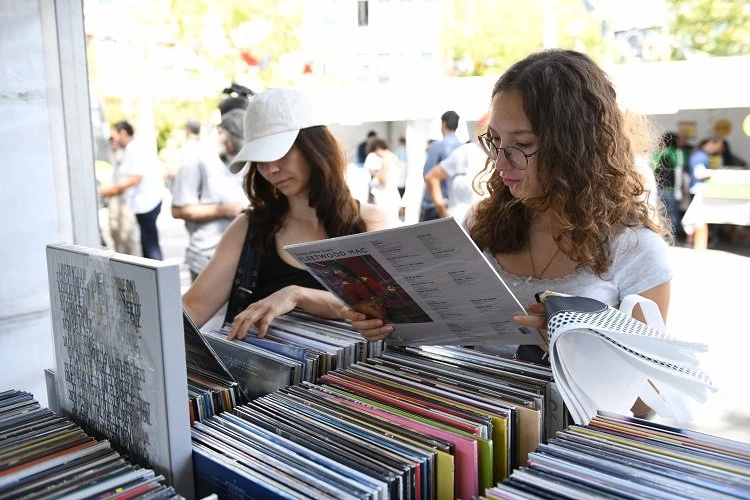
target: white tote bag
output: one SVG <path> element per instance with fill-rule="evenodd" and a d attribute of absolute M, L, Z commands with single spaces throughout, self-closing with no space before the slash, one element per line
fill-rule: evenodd
<path fill-rule="evenodd" d="M 549 341 L 549 358 L 555 380 L 574 421 L 578 424 L 587 424 L 599 409 L 626 415 L 639 397 L 659 415 L 683 423 L 691 419 L 686 397 L 705 403 L 707 390 L 716 390 L 708 376 L 700 368 L 696 354 L 708 350 L 705 344 L 681 341 L 667 335 L 658 307 L 653 301 L 637 295 L 626 296 L 618 310 L 594 299 L 564 295 L 547 292 L 541 295 L 547 317 Z M 647 323 L 643 323 L 631 317 L 635 305 L 640 306 Z"/>

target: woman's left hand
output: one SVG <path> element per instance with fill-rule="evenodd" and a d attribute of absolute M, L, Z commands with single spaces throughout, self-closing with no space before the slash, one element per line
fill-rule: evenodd
<path fill-rule="evenodd" d="M 363 313 L 355 311 L 348 307 L 342 307 L 340 314 L 342 319 L 350 323 L 353 329 L 357 331 L 369 342 L 374 342 L 385 339 L 393 332 L 393 326 L 385 323 L 385 321 L 381 319 L 369 317 Z"/>
<path fill-rule="evenodd" d="M 513 318 L 518 324 L 537 329 L 542 336 L 543 344 L 539 346 L 546 352 L 548 351 L 548 339 L 546 325 L 546 317 L 544 309 L 544 304 L 538 303 L 534 303 L 527 306 L 528 315 L 518 314 Z"/>
<path fill-rule="evenodd" d="M 297 307 L 297 285 L 291 285 L 280 290 L 263 299 L 251 304 L 234 318 L 228 338 L 230 340 L 235 338 L 242 339 L 246 336 L 249 329 L 254 325 L 258 328 L 258 337 L 263 338 L 271 322 L 271 321 L 281 315 L 291 311 Z"/>

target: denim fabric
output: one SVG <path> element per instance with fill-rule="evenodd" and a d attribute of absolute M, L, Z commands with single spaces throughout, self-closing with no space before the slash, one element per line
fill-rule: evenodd
<path fill-rule="evenodd" d="M 156 221 L 161 209 L 162 203 L 160 202 L 152 211 L 141 214 L 136 214 L 136 218 L 140 228 L 142 252 L 144 257 L 156 260 L 163 260 L 162 252 L 159 243 L 159 239 Z"/>

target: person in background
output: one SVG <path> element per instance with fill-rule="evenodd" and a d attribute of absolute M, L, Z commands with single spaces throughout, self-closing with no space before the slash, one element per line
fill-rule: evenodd
<path fill-rule="evenodd" d="M 689 142 L 690 138 L 690 133 L 684 127 L 678 130 L 677 162 L 676 171 L 676 182 L 680 188 L 675 187 L 675 194 L 678 201 L 679 216 L 680 222 L 677 228 L 676 236 L 679 241 L 686 241 L 687 235 L 682 225 L 682 219 L 691 201 L 692 197 L 689 191 L 690 187 L 690 183 L 689 160 L 694 148 Z"/>
<path fill-rule="evenodd" d="M 450 153 L 461 145 L 461 141 L 456 137 L 456 131 L 459 125 L 459 115 L 454 111 L 446 111 L 441 117 L 441 131 L 443 138 L 431 143 L 427 152 L 427 156 L 423 168 L 423 177 L 436 165 L 446 158 Z M 429 193 L 426 190 L 423 196 L 419 222 L 437 219 L 440 217 Z M 441 183 L 441 187 L 442 195 L 444 199 L 448 198 L 448 181 L 444 179 Z"/>
<path fill-rule="evenodd" d="M 200 329 L 229 299 L 245 240 L 252 224 L 252 250 L 260 254 L 257 281 L 249 303 L 226 313 L 231 322 L 230 338 L 244 338 L 251 326 L 256 325 L 262 338 L 273 319 L 296 308 L 325 318 L 340 318 L 341 302 L 329 292 L 300 264 L 283 249 L 285 245 L 311 241 L 386 228 L 386 215 L 375 205 L 360 204 L 351 196 L 345 180 L 346 158 L 344 150 L 328 128 L 323 117 L 304 93 L 293 89 L 275 88 L 259 94 L 250 102 L 244 115 L 244 145 L 231 163 L 231 170 L 236 173 L 245 168 L 244 188 L 252 207 L 237 217 L 226 229 L 209 263 L 183 297 L 183 307 Z"/>
<path fill-rule="evenodd" d="M 463 222 L 471 207 L 477 199 L 472 184 L 474 178 L 483 168 L 487 161 L 487 155 L 477 142 L 470 141 L 455 149 L 449 156 L 434 167 L 424 176 L 426 188 L 440 217 L 453 216 L 459 223 Z M 442 195 L 441 184 L 444 180 L 448 181 L 449 205 Z"/>
<path fill-rule="evenodd" d="M 723 143 L 721 139 L 715 138 L 709 138 L 701 141 L 698 146 L 692 153 L 689 160 L 690 187 L 689 191 L 692 199 L 683 219 L 683 226 L 687 234 L 687 240 L 696 249 L 705 249 L 718 240 L 718 226 L 704 222 L 703 195 L 705 190 L 706 182 L 712 175 L 711 157 L 720 157 L 723 152 Z"/>
<path fill-rule="evenodd" d="M 245 86 L 232 82 L 229 87 L 223 89 L 222 93 L 228 95 L 218 105 L 220 114 L 223 115 L 233 109 L 238 109 L 245 110 L 250 100 L 255 94 L 251 89 Z"/>
<path fill-rule="evenodd" d="M 487 155 L 478 142 L 469 141 L 457 148 L 444 160 L 429 171 L 424 178 L 427 190 L 440 217 L 452 216 L 462 224 L 472 205 L 480 199 L 473 186 L 474 179 L 485 166 L 488 159 Z M 440 185 L 444 180 L 448 180 L 450 208 L 442 196 Z M 486 114 L 479 122 L 477 126 L 477 130 L 486 130 L 488 117 Z"/>
<path fill-rule="evenodd" d="M 406 140 L 404 136 L 398 138 L 398 145 L 394 151 L 394 153 L 399 160 L 400 166 L 400 175 L 398 185 L 398 190 L 402 199 L 406 189 L 406 184 L 408 176 L 407 149 L 406 151 Z"/>
<path fill-rule="evenodd" d="M 191 118 L 186 121 L 185 125 L 186 143 L 183 151 L 189 154 L 191 149 L 200 144 L 201 124 L 200 120 L 196 118 Z"/>
<path fill-rule="evenodd" d="M 384 139 L 377 138 L 370 144 L 370 152 L 365 163 L 371 167 L 370 172 L 371 176 L 370 189 L 372 196 L 372 202 L 383 209 L 387 213 L 390 228 L 399 223 L 399 212 L 401 204 L 401 196 L 398 190 L 398 183 L 400 176 L 400 163 L 396 155 L 392 152 Z"/>
<path fill-rule="evenodd" d="M 184 127 L 185 135 L 185 141 L 174 156 L 176 159 L 179 153 L 179 160 L 170 162 L 166 175 L 166 184 L 171 193 L 174 180 L 176 176 L 183 164 L 190 161 L 189 159 L 195 157 L 199 154 L 201 147 L 201 123 L 199 119 L 195 118 L 189 118 L 185 123 Z M 166 145 L 162 150 L 166 149 Z"/>
<path fill-rule="evenodd" d="M 144 257 L 157 260 L 162 260 L 162 254 L 156 221 L 161 209 L 164 187 L 164 181 L 158 159 L 152 150 L 134 137 L 134 130 L 131 124 L 125 120 L 113 125 L 112 130 L 113 143 L 124 150 L 123 160 L 117 171 L 115 183 L 100 192 L 100 197 L 109 198 L 124 193 L 128 207 L 135 215 L 140 231 L 141 246 Z"/>
<path fill-rule="evenodd" d="M 723 143 L 721 139 L 713 138 L 709 138 L 701 141 L 698 146 L 692 153 L 689 160 L 690 188 L 690 194 L 695 195 L 703 192 L 705 186 L 705 182 L 711 175 L 711 162 L 710 158 L 713 156 L 719 156 L 723 154 Z"/>
<path fill-rule="evenodd" d="M 187 158 L 193 157 L 197 155 L 200 149 L 201 137 L 201 123 L 199 119 L 195 118 L 188 118 L 184 124 L 185 140 L 181 146 L 171 146 L 178 141 L 168 140 L 161 152 L 161 158 L 166 163 L 167 167 L 165 175 L 165 180 L 168 190 L 172 192 L 174 179 Z M 173 149 L 174 153 L 170 152 L 164 154 L 167 149 Z"/>
<path fill-rule="evenodd" d="M 370 130 L 367 135 L 365 141 L 358 144 L 357 151 L 357 163 L 360 167 L 364 167 L 367 155 L 368 155 L 372 141 L 377 138 L 377 132 L 373 130 Z"/>
<path fill-rule="evenodd" d="M 669 307 L 672 272 L 668 257 L 668 232 L 644 195 L 644 180 L 636 166 L 633 151 L 613 85 L 602 69 L 585 54 L 567 50 L 547 50 L 532 54 L 511 66 L 499 79 L 492 90 L 488 131 L 479 137 L 491 161 L 486 168 L 492 173 L 486 184 L 490 196 L 476 204 L 466 222 L 470 235 L 521 303 L 528 303 L 528 314 L 514 316 L 516 323 L 544 331 L 546 327 L 543 305 L 535 303 L 535 293 L 546 290 L 594 298 L 616 308 L 627 294 L 638 294 L 655 301 L 665 321 Z M 370 341 L 386 338 L 394 328 L 381 320 L 344 308 L 342 315 Z M 518 358 L 544 363 L 544 351 L 534 346 L 520 346 L 513 351 Z M 633 412 L 643 416 L 649 409 L 639 402 Z M 513 350 L 496 345 L 496 352 L 510 354 Z"/>
<path fill-rule="evenodd" d="M 680 190 L 679 181 L 682 173 L 677 171 L 678 162 L 678 137 L 676 133 L 672 132 L 667 132 L 662 135 L 660 142 L 660 148 L 654 156 L 652 160 L 652 166 L 657 183 L 658 199 L 664 208 L 668 220 L 670 221 L 672 230 L 675 235 L 679 232 L 680 224 L 678 200 Z"/>
<path fill-rule="evenodd" d="M 747 161 L 733 154 L 730 148 L 729 140 L 725 139 L 719 139 L 722 143 L 722 167 L 740 167 L 745 168 L 748 166 Z"/>
<path fill-rule="evenodd" d="M 232 220 L 247 207 L 248 201 L 242 187 L 242 176 L 233 175 L 222 161 L 216 148 L 199 142 L 196 132 L 201 124 L 196 127 L 188 123 L 186 127 L 188 136 L 194 136 L 186 145 L 182 164 L 173 182 L 171 214 L 174 218 L 184 220 L 189 237 L 185 258 L 193 282 L 207 265 L 216 248 L 223 233 Z M 235 108 L 223 113 L 218 135 L 219 147 L 233 156 L 237 153 L 242 142 L 242 120 L 245 110 Z"/>
<path fill-rule="evenodd" d="M 113 168 L 110 183 L 100 186 L 99 193 L 100 200 L 107 205 L 109 234 L 112 246 L 116 252 L 131 255 L 138 255 L 138 237 L 136 229 L 137 223 L 134 215 L 129 207 L 125 191 L 110 192 L 109 188 L 123 180 L 121 172 L 122 161 L 124 156 L 124 151 L 115 140 L 111 135 L 108 141 Z"/>

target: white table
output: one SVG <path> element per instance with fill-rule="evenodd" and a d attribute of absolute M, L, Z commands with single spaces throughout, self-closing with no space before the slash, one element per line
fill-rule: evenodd
<path fill-rule="evenodd" d="M 695 195 L 682 220 L 682 224 L 688 234 L 693 234 L 693 246 L 697 249 L 706 249 L 708 234 L 706 224 L 728 224 L 746 226 L 750 226 L 750 170 L 720 169 L 712 172 L 712 176 L 706 183 L 704 192 Z M 732 198 L 722 198 L 722 193 Z"/>

